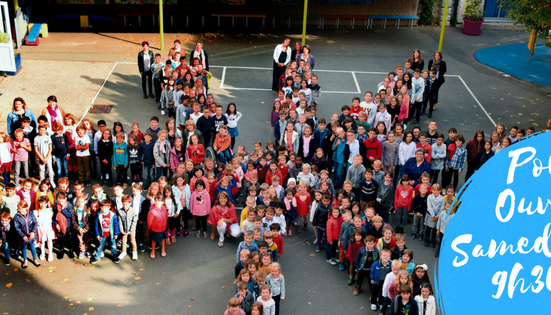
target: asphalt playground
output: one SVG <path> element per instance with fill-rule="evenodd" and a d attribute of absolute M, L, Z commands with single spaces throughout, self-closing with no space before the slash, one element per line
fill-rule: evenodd
<path fill-rule="evenodd" d="M 222 314 L 230 297 L 234 294 L 233 271 L 238 240 L 229 239 L 221 249 L 211 239 L 182 238 L 167 249 L 168 257 L 153 260 L 141 253 L 138 261 L 123 260 L 118 266 L 106 257 L 93 267 L 88 261 L 61 260 L 22 270 L 18 261 L 10 267 L 2 267 L 0 310 L 5 313 L 48 314 Z M 468 37 L 453 29 L 447 29 L 443 52 L 448 69 L 446 82 L 440 91 L 440 102 L 432 118 L 438 122 L 438 131 L 447 133 L 448 128 L 455 127 L 470 140 L 478 128 L 490 133 L 497 122 L 525 127 L 531 124 L 538 130 L 545 128 L 550 112 L 551 89 L 524 82 L 475 61 L 473 55 L 478 49 L 504 43 L 515 43 L 527 40 L 528 34 L 508 31 L 485 31 L 480 37 Z M 322 95 L 317 117 L 328 117 L 356 97 L 362 99 L 365 92 L 373 89 L 397 63 L 402 63 L 419 47 L 427 64 L 438 44 L 438 29 L 418 27 L 413 29 L 335 30 L 313 30 L 308 40 L 316 60 L 315 73 L 319 75 Z M 244 116 L 240 122 L 237 143 L 252 148 L 255 141 L 265 142 L 272 139 L 269 118 L 274 95 L 271 91 L 271 57 L 274 47 L 286 36 L 298 39 L 298 29 L 291 32 L 276 32 L 272 34 L 236 34 L 215 38 L 204 37 L 205 49 L 209 52 L 212 77 L 210 84 L 216 102 L 224 106 L 229 102 L 235 102 Z M 281 314 L 379 314 L 370 310 L 367 286 L 358 297 L 353 295 L 345 273 L 326 263 L 324 251 L 315 254 L 314 237 L 311 231 L 284 238 L 284 253 L 280 259 L 286 282 L 287 299 L 281 304 Z M 152 115 L 161 116 L 153 100 L 142 98 L 140 77 L 134 59 L 140 48 L 138 39 L 123 44 L 136 50 L 130 60 L 125 53 L 111 51 L 122 39 L 93 34 L 83 34 L 79 41 L 97 41 L 96 49 L 66 47 L 66 51 L 55 51 L 54 45 L 29 49 L 26 53 L 27 58 L 38 59 L 101 61 L 113 63 L 112 71 L 105 81 L 92 103 L 115 105 L 108 115 L 88 113 L 87 117 L 93 121 L 104 118 L 110 125 L 119 119 L 127 129 L 136 120 L 145 131 Z M 413 250 L 415 263 L 427 263 L 433 285 L 434 249 L 408 237 L 406 245 Z M 420 125 L 423 130 L 427 130 L 428 118 L 422 115 Z M 187 42 L 184 46 L 188 52 L 192 49 L 192 42 Z M 141 38 L 155 38 L 156 34 L 143 34 Z M 53 39 L 66 35 L 51 33 Z M 410 233 L 411 224 L 405 229 Z"/>

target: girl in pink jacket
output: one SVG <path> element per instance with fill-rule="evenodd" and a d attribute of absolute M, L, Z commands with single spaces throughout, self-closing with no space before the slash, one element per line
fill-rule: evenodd
<path fill-rule="evenodd" d="M 195 182 L 195 189 L 191 195 L 190 202 L 190 210 L 195 219 L 197 231 L 196 234 L 196 238 L 201 238 L 201 230 L 203 233 L 203 237 L 207 239 L 207 218 L 210 213 L 211 209 L 211 201 L 209 192 L 205 189 L 207 184 L 201 179 L 200 179 Z"/>

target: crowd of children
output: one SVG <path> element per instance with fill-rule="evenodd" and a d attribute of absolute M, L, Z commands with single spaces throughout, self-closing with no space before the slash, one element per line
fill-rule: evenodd
<path fill-rule="evenodd" d="M 115 122 L 112 131 L 103 119 L 97 122 L 98 132 L 86 118 L 81 125 L 55 123 L 50 131 L 46 117 L 38 117 L 37 135 L 28 132 L 28 122 L 14 132 L 13 138 L 1 134 L 0 157 L 6 193 L 1 204 L 2 239 L 0 244 L 7 266 L 12 255 L 22 256 L 22 267 L 27 269 L 27 249 L 31 250 L 33 264 L 40 266 L 40 260 L 52 261 L 56 251 L 59 259 L 68 256 L 89 257 L 94 265 L 104 256 L 104 248 L 108 245 L 115 264 L 130 254 L 133 261 L 149 246 L 151 259 L 156 258 L 156 248 L 164 258 L 168 247 L 182 236 L 190 237 L 188 220 L 194 218 L 195 238 L 208 238 L 208 222 L 212 227 L 210 237 L 222 248 L 226 236 L 244 237 L 236 252 L 235 280 L 236 294 L 229 302 L 227 314 L 279 314 L 280 303 L 285 300 L 285 283 L 279 259 L 283 253 L 283 237 L 313 230 L 316 253 L 325 246 L 326 262 L 348 272 L 348 285 L 355 284 L 354 294 L 359 295 L 366 277 L 371 295 L 371 309 L 398 315 L 423 308 L 423 314 L 435 314 L 435 303 L 425 264 L 414 263 L 412 251 L 406 247 L 408 214 L 413 214 L 412 239 L 423 240 L 425 246 L 437 247 L 448 223 L 457 209 L 453 204 L 459 176 L 467 165 L 467 179 L 496 153 L 533 132 L 512 127 L 510 136 L 505 135 L 505 126 L 500 123 L 487 141 L 480 129 L 469 143 L 454 127 L 449 129 L 447 139 L 437 131 L 437 122 L 430 121 L 426 132 L 416 125 L 407 131 L 408 121 L 417 121 L 429 102 L 429 116 L 437 102 L 438 69 L 411 68 L 424 63 L 417 50 L 403 68 L 399 66 L 376 87 L 377 93 L 367 92 L 363 103 L 357 97 L 328 119 L 315 117 L 321 93 L 317 78 L 304 62 L 291 62 L 282 78 L 280 91 L 273 105 L 271 120 L 275 141 L 265 144 L 256 141 L 250 155 L 242 144 L 235 149 L 240 114 L 235 103 L 229 103 L 225 111 L 208 92 L 208 74 L 196 57 L 190 67 L 175 53 L 164 65 L 157 54 L 150 65 L 161 110 L 167 109 L 169 116 L 161 130 L 158 116 L 151 117 L 149 128 L 143 133 L 135 121 L 127 134 L 121 122 Z M 40 182 L 37 186 L 25 166 L 33 158 L 39 165 L 54 164 L 55 168 L 40 167 Z M 423 173 L 413 174 L 409 168 L 419 152 L 429 167 Z M 80 173 L 71 190 L 65 162 L 73 159 Z M 91 197 L 82 190 L 96 173 L 103 183 L 94 185 Z M 205 151 L 211 145 L 218 156 L 206 158 Z M 239 216 L 236 212 L 235 203 L 245 206 Z M 104 192 L 104 187 L 113 188 L 113 197 Z M 19 179 L 21 166 L 25 172 L 25 179 Z M 124 194 L 130 181 L 132 194 Z M 10 177 L 14 167 L 14 182 Z"/>

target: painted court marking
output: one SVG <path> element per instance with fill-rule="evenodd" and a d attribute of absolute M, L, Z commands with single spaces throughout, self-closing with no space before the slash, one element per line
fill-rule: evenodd
<path fill-rule="evenodd" d="M 316 72 L 339 73 L 350 73 L 352 76 L 358 91 L 351 92 L 345 91 L 323 91 L 323 93 L 336 94 L 360 94 L 362 93 L 355 73 L 363 74 L 386 75 L 388 72 L 358 71 L 336 70 L 324 70 L 316 69 Z M 224 84 L 226 73 L 226 69 L 238 69 L 261 70 L 273 70 L 272 68 L 260 67 L 251 67 L 229 66 L 215 66 L 211 65 L 212 68 L 222 68 L 222 75 L 220 81 L 220 89 L 235 90 L 262 91 L 271 91 L 271 89 L 257 88 L 247 88 L 225 87 Z M 466 83 L 460 75 L 445 75 L 449 78 L 458 78 L 481 109 L 492 124 L 496 126 L 495 122 L 488 113 L 484 107 Z M 121 64 L 132 65 L 136 65 L 136 62 L 116 62 L 92 101 L 90 105 L 85 112 L 81 120 L 85 117 L 111 75 L 114 71 L 117 65 Z"/>

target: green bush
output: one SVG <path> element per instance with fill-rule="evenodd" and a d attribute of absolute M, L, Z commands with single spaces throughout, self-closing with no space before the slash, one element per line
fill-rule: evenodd
<path fill-rule="evenodd" d="M 433 12 L 435 7 L 436 1 L 437 0 L 420 0 L 421 7 L 421 11 L 419 14 L 418 25 L 432 25 L 434 21 Z"/>

